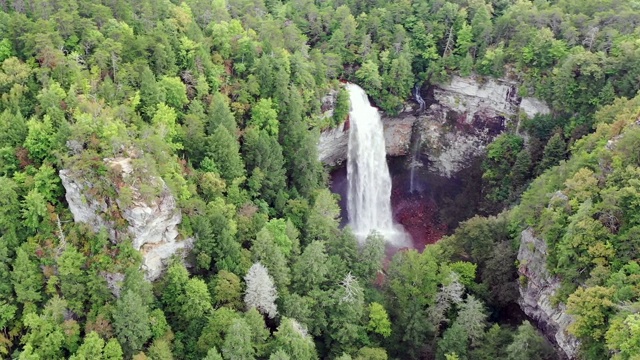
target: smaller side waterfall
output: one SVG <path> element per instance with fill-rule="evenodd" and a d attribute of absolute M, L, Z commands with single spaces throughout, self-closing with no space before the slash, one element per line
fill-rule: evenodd
<path fill-rule="evenodd" d="M 423 166 L 424 165 L 420 162 L 419 155 L 420 157 L 419 149 L 420 151 L 421 140 L 418 135 L 413 141 L 411 152 L 411 161 L 409 165 L 410 169 L 410 180 L 409 193 L 413 193 L 418 190 L 415 185 L 415 174 L 416 168 Z"/>
<path fill-rule="evenodd" d="M 416 168 L 423 166 L 419 158 L 420 154 L 419 154 L 421 143 L 420 132 L 416 130 L 417 123 L 415 123 L 412 133 L 411 144 L 412 142 L 411 153 L 411 162 L 409 163 L 410 171 L 410 180 L 409 193 L 413 193 L 418 190 L 415 185 L 415 176 Z M 421 87 L 421 83 L 416 83 L 413 93 L 415 101 L 419 104 L 419 112 L 425 111 L 426 107 L 426 102 L 422 97 L 420 91 Z"/>
<path fill-rule="evenodd" d="M 415 100 L 419 105 L 419 110 L 420 112 L 424 111 L 426 107 L 426 103 L 425 101 L 420 94 L 421 84 L 417 83 L 414 88 L 414 96 Z"/>
<path fill-rule="evenodd" d="M 370 105 L 367 95 L 359 86 L 347 83 L 346 87 L 349 92 L 351 104 L 347 167 L 348 191 L 348 198 L 347 207 L 349 215 L 349 223 L 358 239 L 362 241 L 373 231 L 380 233 L 388 243 L 398 246 L 405 245 L 408 237 L 400 225 L 393 223 L 391 204 L 391 180 L 387 163 L 383 127 L 378 110 Z"/>

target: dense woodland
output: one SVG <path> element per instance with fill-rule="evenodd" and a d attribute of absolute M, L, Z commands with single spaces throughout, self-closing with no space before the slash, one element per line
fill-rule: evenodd
<path fill-rule="evenodd" d="M 530 226 L 549 243 L 548 266 L 564 283 L 557 297 L 577 319 L 571 331 L 582 340 L 582 359 L 636 359 L 640 351 L 640 263 L 640 127 L 634 125 L 640 112 L 640 33 L 640 3 L 636 0 L 393 0 L 184 0 L 0 0 L 0 357 L 18 359 L 293 359 L 553 359 L 556 353 L 528 321 L 506 321 L 519 293 L 515 259 L 520 231 Z M 391 114 L 398 112 L 416 85 L 444 83 L 452 74 L 507 77 L 521 81 L 520 95 L 537 96 L 553 106 L 553 114 L 524 122 L 527 141 L 515 134 L 502 135 L 489 147 L 483 166 L 483 211 L 496 217 L 473 217 L 436 245 L 397 253 L 384 268 L 384 239 L 373 233 L 362 246 L 340 222 L 337 200 L 327 189 L 327 170 L 315 159 L 318 131 L 342 122 L 349 111 L 348 94 L 338 86 L 341 79 L 361 84 L 380 108 Z M 105 166 L 103 158 L 132 157 L 140 182 L 153 175 L 164 179 L 182 209 L 181 238 L 196 238 L 188 269 L 177 259 L 156 283 L 145 282 L 138 254 L 127 241 L 111 244 L 106 234 L 73 222 L 57 171 L 70 168 L 85 174 L 96 196 L 113 197 L 118 175 Z M 323 117 L 322 98 L 337 89 L 334 115 Z M 117 291 L 107 286 L 107 274 L 126 274 Z M 140 185 L 142 193 L 153 197 L 158 188 Z M 120 204 L 132 201 L 125 192 L 118 192 Z"/>

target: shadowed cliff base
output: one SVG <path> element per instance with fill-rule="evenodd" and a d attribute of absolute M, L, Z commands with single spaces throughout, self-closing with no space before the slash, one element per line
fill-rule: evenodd
<path fill-rule="evenodd" d="M 407 165 L 409 160 L 406 156 L 388 158 L 388 164 L 392 179 L 392 189 L 391 202 L 394 221 L 402 225 L 411 236 L 412 242 L 411 247 L 422 251 L 427 244 L 433 244 L 452 231 L 458 223 L 471 217 L 478 212 L 479 202 L 481 198 L 481 174 L 480 161 L 475 159 L 469 162 L 469 166 L 458 172 L 450 178 L 431 173 L 426 165 L 418 167 L 414 174 L 414 192 L 410 191 L 411 172 Z M 346 166 L 341 166 L 330 173 L 332 192 L 340 195 L 341 225 L 345 227 L 348 223 L 347 200 L 348 184 Z"/>

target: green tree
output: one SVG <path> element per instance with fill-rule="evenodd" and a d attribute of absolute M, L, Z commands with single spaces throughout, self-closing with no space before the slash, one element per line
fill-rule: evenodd
<path fill-rule="evenodd" d="M 148 349 L 148 353 L 150 358 L 156 360 L 173 360 L 173 356 L 169 342 L 165 340 L 159 339 L 154 341 Z"/>
<path fill-rule="evenodd" d="M 103 351 L 103 360 L 123 360 L 123 353 L 122 349 L 120 345 L 116 339 L 112 338 L 106 344 Z"/>
<path fill-rule="evenodd" d="M 223 360 L 223 358 L 222 356 L 214 346 L 213 348 L 209 349 L 209 350 L 206 357 L 202 360 Z"/>
<path fill-rule="evenodd" d="M 213 302 L 217 307 L 222 306 L 226 306 L 232 309 L 240 310 L 242 306 L 242 286 L 240 278 L 236 275 L 225 270 L 222 270 L 215 275 L 213 282 L 215 284 L 212 291 L 213 297 Z"/>
<path fill-rule="evenodd" d="M 310 360 L 314 360 L 318 358 L 316 352 L 314 343 L 303 327 L 293 319 L 283 318 L 280 325 L 274 335 L 273 347 L 286 353 L 291 359 Z"/>
<path fill-rule="evenodd" d="M 213 310 L 211 303 L 212 303 L 211 298 L 204 280 L 193 278 L 188 280 L 184 286 L 184 293 L 177 298 L 180 308 L 180 315 L 184 320 L 186 322 L 190 322 L 204 317 Z"/>
<path fill-rule="evenodd" d="M 278 194 L 284 191 L 286 187 L 286 181 L 284 163 L 284 158 L 282 153 L 282 149 L 275 136 L 271 136 L 266 130 L 259 130 L 253 127 L 249 127 L 245 132 L 243 139 L 244 140 L 242 149 L 250 184 L 253 179 L 260 179 L 254 189 L 255 197 L 263 198 L 270 204 L 275 204 Z"/>
<path fill-rule="evenodd" d="M 251 248 L 252 256 L 252 260 L 255 262 L 259 262 L 265 266 L 268 270 L 270 275 L 272 276 L 276 286 L 280 292 L 285 292 L 290 283 L 291 277 L 290 272 L 290 268 L 287 262 L 287 259 L 281 247 L 276 244 L 275 239 L 271 232 L 263 228 L 264 231 L 259 232 Z"/>
<path fill-rule="evenodd" d="M 523 146 L 523 139 L 518 136 L 507 134 L 502 134 L 495 139 L 487 148 L 487 156 L 483 164 L 483 187 L 485 187 L 486 197 L 492 204 L 499 204 L 508 199 L 509 193 L 512 186 L 512 179 L 510 175 L 511 169 L 514 165 Z"/>
<path fill-rule="evenodd" d="M 270 336 L 270 330 L 266 327 L 264 319 L 262 315 L 255 309 L 249 309 L 244 315 L 244 319 L 251 332 L 251 343 L 253 347 L 256 357 L 260 358 L 260 357 L 264 356 L 268 345 L 267 341 Z"/>
<path fill-rule="evenodd" d="M 373 302 L 369 306 L 369 322 L 367 326 L 367 329 L 372 332 L 379 334 L 386 338 L 391 334 L 391 323 L 388 316 L 387 312 L 381 304 Z"/>
<path fill-rule="evenodd" d="M 168 105 L 177 110 L 181 110 L 188 102 L 188 99 L 186 93 L 186 87 L 184 83 L 177 77 L 173 77 L 163 76 L 158 83 L 161 89 L 163 89 L 165 96 L 165 100 Z"/>
<path fill-rule="evenodd" d="M 531 178 L 532 160 L 531 155 L 528 149 L 522 149 L 517 155 L 514 163 L 511 169 L 511 173 L 510 175 L 512 184 L 513 192 L 517 194 L 520 193 Z"/>
<path fill-rule="evenodd" d="M 27 123 L 28 132 L 23 146 L 28 150 L 30 158 L 39 163 L 43 162 L 45 160 L 54 160 L 53 156 L 54 152 L 57 147 L 55 135 L 56 133 L 52 120 L 49 115 L 44 115 L 42 121 L 32 117 Z"/>
<path fill-rule="evenodd" d="M 268 98 L 262 98 L 252 107 L 251 114 L 251 118 L 248 124 L 255 126 L 259 129 L 264 129 L 269 135 L 276 136 L 278 135 L 279 129 L 278 114 L 272 99 Z"/>
<path fill-rule="evenodd" d="M 364 359 L 373 360 L 387 360 L 388 358 L 386 351 L 382 348 L 362 347 L 358 352 L 355 360 L 366 360 Z"/>
<path fill-rule="evenodd" d="M 28 345 L 32 350 L 34 358 L 54 359 L 58 359 L 62 358 L 65 336 L 61 327 L 62 317 L 61 313 L 48 312 L 46 308 L 42 315 L 39 316 L 34 313 L 29 313 L 25 315 L 23 322 L 28 331 L 21 339 L 22 343 L 25 344 L 25 351 Z M 47 305 L 50 307 L 54 304 L 51 302 Z"/>
<path fill-rule="evenodd" d="M 82 344 L 78 349 L 74 355 L 70 357 L 70 360 L 89 360 L 94 359 L 99 360 L 103 359 L 103 349 L 105 345 L 105 341 L 95 332 L 91 332 L 86 335 Z"/>
<path fill-rule="evenodd" d="M 570 331 L 579 338 L 590 339 L 595 341 L 599 341 L 605 336 L 607 318 L 611 315 L 614 305 L 612 301 L 613 289 L 596 286 L 595 287 L 579 288 L 570 296 L 567 302 L 567 312 L 575 316 L 575 321 L 570 327 Z"/>
<path fill-rule="evenodd" d="M 229 107 L 227 98 L 221 93 L 218 92 L 213 94 L 210 106 L 208 112 L 207 111 L 206 127 L 207 134 L 210 135 L 214 133 L 218 126 L 223 126 L 227 129 L 229 133 L 235 136 L 237 133 L 237 127 L 235 118 Z"/>
<path fill-rule="evenodd" d="M 537 169 L 537 173 L 540 174 L 550 167 L 557 165 L 560 161 L 565 159 L 566 150 L 566 146 L 565 142 L 561 133 L 557 132 L 550 138 L 544 148 L 543 152 L 543 156 L 538 165 Z"/>
<path fill-rule="evenodd" d="M 298 294 L 306 294 L 320 287 L 326 280 L 328 269 L 327 265 L 328 259 L 325 249 L 324 243 L 319 241 L 313 241 L 305 248 L 303 252 L 296 260 L 292 268 L 292 273 L 293 287 Z"/>
<path fill-rule="evenodd" d="M 349 113 L 350 109 L 350 101 L 349 94 L 347 90 L 342 87 L 338 90 L 332 116 L 333 124 L 337 125 L 342 124 L 347 117 Z"/>
<path fill-rule="evenodd" d="M 149 322 L 149 310 L 147 305 L 145 305 L 139 295 L 128 289 L 116 303 L 113 314 L 113 323 L 115 332 L 120 345 L 121 343 L 126 353 L 130 356 L 140 350 L 147 341 L 152 335 Z"/>
<path fill-rule="evenodd" d="M 361 278 L 371 282 L 375 280 L 379 272 L 382 268 L 385 255 L 385 240 L 382 235 L 376 232 L 369 234 L 361 248 L 357 263 L 355 264 L 357 271 L 357 273 Z"/>
<path fill-rule="evenodd" d="M 456 322 L 445 331 L 442 338 L 437 342 L 437 351 L 436 359 L 445 359 L 445 355 L 453 353 L 462 358 L 466 358 L 469 344 L 468 343 L 468 335 L 463 324 Z"/>
<path fill-rule="evenodd" d="M 36 303 L 42 301 L 42 289 L 44 281 L 42 273 L 39 268 L 38 264 L 31 260 L 27 252 L 23 248 L 19 248 L 16 252 L 16 256 L 11 274 L 11 278 L 16 296 L 16 300 L 21 303 L 28 303 L 26 302 Z"/>
<path fill-rule="evenodd" d="M 214 163 L 219 170 L 222 178 L 230 184 L 233 180 L 244 175 L 244 164 L 240 154 L 238 141 L 224 126 L 218 126 L 217 128 L 208 139 L 208 149 L 206 154 Z"/>
<path fill-rule="evenodd" d="M 338 232 L 339 219 L 340 210 L 333 195 L 327 189 L 317 190 L 314 197 L 314 201 L 307 217 L 305 229 L 307 241 L 318 240 L 328 240 L 336 236 Z"/>
<path fill-rule="evenodd" d="M 157 108 L 157 105 L 165 101 L 165 96 L 164 89 L 158 84 L 152 71 L 146 66 L 145 66 L 140 74 L 140 104 L 142 113 L 147 116 L 145 117 L 150 120 Z"/>
<path fill-rule="evenodd" d="M 254 350 L 252 343 L 251 330 L 242 317 L 233 321 L 227 332 L 224 343 L 222 346 L 222 353 L 225 359 L 232 360 L 248 360 L 255 359 Z"/>
<path fill-rule="evenodd" d="M 182 149 L 183 147 L 181 143 L 177 142 L 178 126 L 176 123 L 177 115 L 174 109 L 168 106 L 163 103 L 159 103 L 151 121 L 152 124 L 156 133 L 160 138 L 168 143 L 171 149 L 176 150 Z"/>
<path fill-rule="evenodd" d="M 43 195 L 38 192 L 37 189 L 32 189 L 25 197 L 22 206 L 22 215 L 24 220 L 24 224 L 32 231 L 46 231 L 48 228 L 46 221 L 48 213 L 47 210 L 47 203 Z"/>
<path fill-rule="evenodd" d="M 373 96 L 377 96 L 379 94 L 382 87 L 382 78 L 379 72 L 378 65 L 369 59 L 368 61 L 364 62 L 360 68 L 356 71 L 355 76 L 367 93 Z"/>
<path fill-rule="evenodd" d="M 640 315 L 636 314 L 631 314 L 626 316 L 619 316 L 614 319 L 613 320 L 606 334 L 606 343 L 608 349 L 615 352 L 613 359 L 631 359 L 639 353 L 640 353 L 640 334 L 636 331 L 640 326 Z"/>
<path fill-rule="evenodd" d="M 79 252 L 73 245 L 67 245 L 63 252 L 57 259 L 58 271 L 58 276 L 60 280 L 60 290 L 69 304 L 69 308 L 74 311 L 79 313 L 83 311 L 84 307 L 84 302 L 87 298 L 86 288 L 87 276 L 84 269 L 87 260 L 84 255 Z"/>
<path fill-rule="evenodd" d="M 534 327 L 526 320 L 522 325 L 519 326 L 512 342 L 507 348 L 507 359 L 511 360 L 538 359 L 544 359 L 551 355 L 552 351 L 544 339 L 539 335 Z"/>

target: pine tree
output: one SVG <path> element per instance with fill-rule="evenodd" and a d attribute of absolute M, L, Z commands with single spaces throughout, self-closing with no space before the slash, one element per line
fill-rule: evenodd
<path fill-rule="evenodd" d="M 95 332 L 93 331 L 86 335 L 82 344 L 78 349 L 74 355 L 69 360 L 92 360 L 94 359 L 99 360 L 103 359 L 103 350 L 105 343 L 103 339 Z"/>
<path fill-rule="evenodd" d="M 149 309 L 143 302 L 139 295 L 129 290 L 117 301 L 113 315 L 113 323 L 118 341 L 123 345 L 125 351 L 129 356 L 139 351 L 151 336 L 151 331 L 149 321 Z"/>
<path fill-rule="evenodd" d="M 308 293 L 313 290 L 318 289 L 326 279 L 329 268 L 327 267 L 328 257 L 325 251 L 325 246 L 323 242 L 318 241 L 314 241 L 308 245 L 300 256 L 296 260 L 292 268 L 293 272 L 293 286 L 297 293 L 303 295 Z"/>
<path fill-rule="evenodd" d="M 252 265 L 245 277 L 246 288 L 244 300 L 247 308 L 255 308 L 262 313 L 267 315 L 270 318 L 274 318 L 277 314 L 277 308 L 275 302 L 278 296 L 273 280 L 264 266 L 259 262 Z"/>
<path fill-rule="evenodd" d="M 282 351 L 288 355 L 291 359 L 304 360 L 314 360 L 318 358 L 312 338 L 307 334 L 305 329 L 295 320 L 287 318 L 283 318 L 280 325 L 274 335 L 274 348 Z"/>
<path fill-rule="evenodd" d="M 226 360 L 250 360 L 255 359 L 251 336 L 251 331 L 245 320 L 240 318 L 233 321 L 230 327 L 228 328 L 224 343 L 222 347 L 222 354 Z"/>
<path fill-rule="evenodd" d="M 165 95 L 163 89 L 159 86 L 153 73 L 146 65 L 140 75 L 140 103 L 142 112 L 149 121 L 156 111 L 156 106 L 160 103 L 165 101 Z"/>
<path fill-rule="evenodd" d="M 543 338 L 538 334 L 536 330 L 528 321 L 524 321 L 522 325 L 519 326 L 512 342 L 507 348 L 507 360 L 538 360 L 545 359 L 547 355 L 549 355 L 551 351 Z"/>
<path fill-rule="evenodd" d="M 468 347 L 468 335 L 465 329 L 465 325 L 456 322 L 444 332 L 442 339 L 439 340 L 437 344 L 437 352 L 436 359 L 441 360 L 445 360 L 445 354 L 449 354 L 454 353 L 463 358 L 466 358 Z"/>
<path fill-rule="evenodd" d="M 222 126 L 226 128 L 231 135 L 236 136 L 238 130 L 235 118 L 229 107 L 228 102 L 224 95 L 218 92 L 213 95 L 211 104 L 207 113 L 206 126 L 206 131 L 208 135 L 212 135 L 214 133 L 218 126 Z"/>
<path fill-rule="evenodd" d="M 273 235 L 265 229 L 257 234 L 257 237 L 253 244 L 251 249 L 253 262 L 258 262 L 266 268 L 274 281 L 277 288 L 280 292 L 285 292 L 290 283 L 291 278 L 289 265 L 283 251 L 281 249 L 275 242 Z"/>
<path fill-rule="evenodd" d="M 544 172 L 547 169 L 558 164 L 560 161 L 565 159 L 566 153 L 566 144 L 561 133 L 556 132 L 549 140 L 545 146 L 543 152 L 543 156 L 537 168 L 537 173 L 540 174 Z"/>
<path fill-rule="evenodd" d="M 382 268 L 385 255 L 385 241 L 381 234 L 375 232 L 367 236 L 365 243 L 362 246 L 359 256 L 359 261 L 355 264 L 358 270 L 357 274 L 359 277 L 368 281 L 374 281 L 378 273 Z"/>
<path fill-rule="evenodd" d="M 487 322 L 487 316 L 483 304 L 472 295 L 468 295 L 464 302 L 460 304 L 460 308 L 456 322 L 463 326 L 471 342 L 471 346 L 475 347 L 479 345 L 481 340 L 484 338 L 485 329 Z"/>
<path fill-rule="evenodd" d="M 229 184 L 235 179 L 244 175 L 244 164 L 240 154 L 238 140 L 223 126 L 218 126 L 208 139 L 208 148 L 207 155 L 216 165 L 220 172 L 221 177 Z"/>
<path fill-rule="evenodd" d="M 13 264 L 13 270 L 11 274 L 11 278 L 17 298 L 15 299 L 21 303 L 25 303 L 29 302 L 36 303 L 42 300 L 42 289 L 44 281 L 43 276 L 37 264 L 30 259 L 26 251 L 21 248 L 19 248 L 16 253 L 16 259 Z"/>

